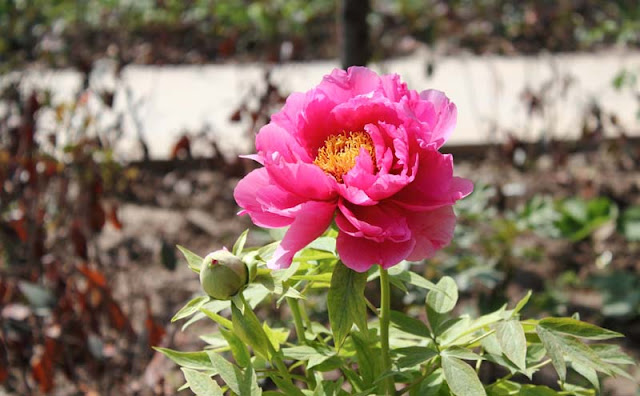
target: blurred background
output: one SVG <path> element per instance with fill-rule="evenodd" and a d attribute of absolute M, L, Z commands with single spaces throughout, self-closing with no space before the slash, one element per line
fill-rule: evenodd
<path fill-rule="evenodd" d="M 456 206 L 460 221 L 452 245 L 430 261 L 411 267 L 432 280 L 446 274 L 454 277 L 462 291 L 462 311 L 481 314 L 534 290 L 526 317 L 579 314 L 580 318 L 626 334 L 621 347 L 638 360 L 640 353 L 640 4 L 636 0 L 485 1 L 386 0 L 136 0 L 0 0 L 0 395 L 173 395 L 183 382 L 180 371 L 149 347 L 157 344 L 183 350 L 203 347 L 198 337 L 210 329 L 198 323 L 170 323 L 172 315 L 200 290 L 198 280 L 178 255 L 174 245 L 181 244 L 202 255 L 231 243 L 251 223 L 237 216 L 232 194 L 236 182 L 256 165 L 237 156 L 253 152 L 253 136 L 291 92 L 308 90 L 334 68 L 365 63 L 379 72 L 400 74 L 413 90 L 432 88 L 444 91 L 458 105 L 458 128 L 443 150 L 454 154 L 458 173 L 475 181 L 477 191 Z M 395 291 L 394 309 L 410 311 L 424 303 L 420 290 Z M 615 379 L 604 382 L 602 394 L 625 396 L 640 395 L 634 382 Z M 286 321 L 289 316 L 267 301 L 261 312 L 272 321 Z M 557 382 L 552 371 L 541 373 L 533 380 L 552 386 Z M 253 242 L 264 241 L 269 234 L 253 230 Z M 313 308 L 321 316 L 327 308 L 320 300 Z"/>

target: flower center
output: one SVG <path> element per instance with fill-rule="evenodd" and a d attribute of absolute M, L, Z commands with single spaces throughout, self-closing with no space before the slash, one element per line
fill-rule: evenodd
<path fill-rule="evenodd" d="M 327 137 L 323 146 L 318 151 L 314 163 L 318 166 L 326 173 L 332 175 L 338 182 L 343 183 L 343 175 L 354 167 L 361 148 L 365 148 L 371 157 L 374 164 L 376 163 L 374 145 L 370 136 L 364 132 L 344 132 Z"/>

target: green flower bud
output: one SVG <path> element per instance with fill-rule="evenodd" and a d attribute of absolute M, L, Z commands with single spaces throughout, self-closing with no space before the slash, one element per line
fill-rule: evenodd
<path fill-rule="evenodd" d="M 203 290 L 210 296 L 215 299 L 222 300 L 228 300 L 244 288 L 248 281 L 248 271 L 246 265 L 237 257 L 225 249 L 216 251 L 206 256 L 202 263 L 200 271 L 200 280 Z"/>

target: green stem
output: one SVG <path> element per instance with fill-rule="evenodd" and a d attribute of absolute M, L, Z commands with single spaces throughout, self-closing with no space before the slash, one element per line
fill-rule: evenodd
<path fill-rule="evenodd" d="M 309 341 L 306 339 L 305 332 L 300 306 L 298 300 L 287 296 L 286 301 L 289 306 L 294 319 L 294 324 L 299 344 L 309 345 Z M 315 378 L 312 371 L 307 369 L 306 364 L 304 364 L 304 369 L 306 377 L 306 381 L 308 385 L 309 389 L 315 388 L 316 384 Z"/>
<path fill-rule="evenodd" d="M 297 299 L 290 297 L 286 297 L 287 304 L 289 305 L 291 312 L 293 316 L 296 333 L 299 341 L 303 344 L 308 345 L 308 340 L 306 339 L 304 326 L 300 309 Z"/>
<path fill-rule="evenodd" d="M 391 362 L 389 348 L 389 335 L 390 313 L 390 284 L 387 270 L 380 266 L 380 285 L 381 291 L 380 314 L 380 331 L 382 354 L 382 371 L 387 372 L 391 370 Z M 385 395 L 393 395 L 395 392 L 395 386 L 393 376 L 387 376 L 383 382 Z"/>

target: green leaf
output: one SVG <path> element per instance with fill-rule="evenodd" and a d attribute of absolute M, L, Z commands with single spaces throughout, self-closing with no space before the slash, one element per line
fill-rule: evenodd
<path fill-rule="evenodd" d="M 457 396 L 479 396 L 486 395 L 486 392 L 475 371 L 472 367 L 463 361 L 454 357 L 445 356 L 442 357 L 442 366 L 445 378 L 453 394 Z"/>
<path fill-rule="evenodd" d="M 525 385 L 519 390 L 518 396 L 558 396 L 558 393 L 554 390 L 546 386 Z"/>
<path fill-rule="evenodd" d="M 216 382 L 211 379 L 209 375 L 203 373 L 198 371 L 186 368 L 181 368 L 188 385 L 197 396 L 223 396 L 223 391 Z"/>
<path fill-rule="evenodd" d="M 200 308 L 200 311 L 215 322 L 226 329 L 233 330 L 233 325 L 231 321 L 214 312 L 209 310 L 205 308 Z"/>
<path fill-rule="evenodd" d="M 345 266 L 342 262 L 338 262 L 334 268 L 327 300 L 329 314 L 329 318 L 336 348 L 340 348 L 345 340 L 354 322 L 357 324 L 361 331 L 366 331 L 366 307 L 364 297 L 364 290 L 366 283 L 366 273 L 359 273 L 352 270 Z"/>
<path fill-rule="evenodd" d="M 155 350 L 163 354 L 179 365 L 186 368 L 198 370 L 210 370 L 213 368 L 208 355 L 206 351 L 188 352 L 182 352 L 160 347 L 154 347 Z"/>
<path fill-rule="evenodd" d="M 271 243 L 262 247 L 258 250 L 258 257 L 264 261 L 266 262 L 270 259 L 280 243 L 280 241 L 276 241 L 276 242 Z"/>
<path fill-rule="evenodd" d="M 418 274 L 414 272 L 406 270 L 401 270 L 401 272 L 395 272 L 399 270 L 394 269 L 400 267 L 391 267 L 389 271 L 390 278 L 396 279 L 405 283 L 407 283 L 420 288 L 428 290 L 437 290 L 444 291 L 434 284 Z"/>
<path fill-rule="evenodd" d="M 334 354 L 328 350 L 324 350 L 319 348 L 314 347 L 305 345 L 300 346 L 291 347 L 283 348 L 282 350 L 284 357 L 295 360 L 308 360 L 314 357 L 321 356 L 330 356 Z"/>
<path fill-rule="evenodd" d="M 561 336 L 558 338 L 562 344 L 562 348 L 573 364 L 574 363 L 582 364 L 587 367 L 591 367 L 597 371 L 604 373 L 608 375 L 613 375 L 614 371 L 616 372 L 617 367 L 609 364 L 599 358 L 597 354 L 584 344 L 574 337 Z"/>
<path fill-rule="evenodd" d="M 421 364 L 429 360 L 438 355 L 438 352 L 433 347 L 413 346 L 411 347 L 407 347 L 394 349 L 395 354 L 398 356 L 397 362 L 398 366 L 402 368 L 407 367 L 413 367 Z"/>
<path fill-rule="evenodd" d="M 371 384 L 380 375 L 380 368 L 379 349 L 375 348 L 374 341 L 371 340 L 361 333 L 353 332 L 352 335 L 352 339 L 356 354 L 358 365 L 358 370 L 364 383 Z"/>
<path fill-rule="evenodd" d="M 571 335 L 580 338 L 595 340 L 601 340 L 619 337 L 623 337 L 623 335 L 619 333 L 599 327 L 595 325 L 583 322 L 570 318 L 546 318 L 539 321 L 539 326 L 551 331 Z"/>
<path fill-rule="evenodd" d="M 262 391 L 258 384 L 257 380 L 257 376 L 255 371 L 250 364 L 245 370 L 240 385 L 240 395 L 257 396 L 262 396 Z"/>
<path fill-rule="evenodd" d="M 336 251 L 336 239 L 332 237 L 328 237 L 324 236 L 325 237 L 320 237 L 316 239 L 307 246 L 307 248 L 329 252 L 335 255 Z"/>
<path fill-rule="evenodd" d="M 524 371 L 526 368 L 526 358 L 527 344 L 523 327 L 518 320 L 507 320 L 509 321 L 500 322 L 496 327 L 496 336 L 499 344 L 503 352 L 509 360 L 511 360 L 520 370 Z"/>
<path fill-rule="evenodd" d="M 285 343 L 289 335 L 289 330 L 285 330 L 280 328 L 276 329 L 273 329 L 268 326 L 266 322 L 263 325 L 263 329 L 267 337 L 271 343 L 275 351 L 279 351 L 281 344 Z"/>
<path fill-rule="evenodd" d="M 199 311 L 199 308 L 211 299 L 207 296 L 199 296 L 191 300 L 182 308 L 175 314 L 171 320 L 172 323 L 178 320 L 183 319 L 190 316 Z"/>
<path fill-rule="evenodd" d="M 441 314 L 448 313 L 455 307 L 458 297 L 458 290 L 455 281 L 450 277 L 444 276 L 437 284 L 438 289 L 433 289 L 427 294 L 426 303 L 434 312 Z"/>
<path fill-rule="evenodd" d="M 404 313 L 392 310 L 390 313 L 390 319 L 391 323 L 401 331 L 421 337 L 426 338 L 431 338 L 431 333 L 428 327 L 421 321 L 408 316 Z"/>
<path fill-rule="evenodd" d="M 636 363 L 634 360 L 621 350 L 621 349 L 618 345 L 606 344 L 591 344 L 590 347 L 600 358 L 606 362 L 613 364 L 624 365 L 635 365 Z"/>
<path fill-rule="evenodd" d="M 239 237 L 234 244 L 232 251 L 233 255 L 237 256 L 239 257 L 244 249 L 245 244 L 248 236 L 249 229 L 246 229 Z"/>
<path fill-rule="evenodd" d="M 298 388 L 288 381 L 283 380 L 283 379 L 274 373 L 269 375 L 269 378 L 276 384 L 277 388 L 283 392 L 288 396 L 305 396 L 305 394 Z"/>
<path fill-rule="evenodd" d="M 235 333 L 224 328 L 220 327 L 219 330 L 227 342 L 230 348 L 234 358 L 236 362 L 240 367 L 244 368 L 250 365 L 251 361 L 251 357 L 247 347 Z"/>
<path fill-rule="evenodd" d="M 596 390 L 600 391 L 600 382 L 596 370 L 592 368 L 577 362 L 572 362 L 572 368 L 579 374 L 589 381 L 593 385 Z"/>
<path fill-rule="evenodd" d="M 252 310 L 250 306 L 246 305 L 244 310 L 244 314 L 233 304 L 231 304 L 233 329 L 236 334 L 243 342 L 252 347 L 255 352 L 261 355 L 265 359 L 270 360 L 269 345 L 269 341 L 259 321 Z"/>
<path fill-rule="evenodd" d="M 189 267 L 193 272 L 199 273 L 203 258 L 192 252 L 186 248 L 178 244 L 177 247 L 181 252 L 187 261 Z"/>
<path fill-rule="evenodd" d="M 566 382 L 566 365 L 563 354 L 563 350 L 561 344 L 561 339 L 553 333 L 538 325 L 536 331 L 551 360 L 553 365 L 557 372 L 561 381 Z"/>
<path fill-rule="evenodd" d="M 442 369 L 437 369 L 426 378 L 425 379 L 420 386 L 417 393 L 414 394 L 417 396 L 440 396 L 444 385 L 445 380 L 444 375 Z"/>
<path fill-rule="evenodd" d="M 528 302 L 531 296 L 532 296 L 532 292 L 530 289 L 525 296 L 518 302 L 512 312 L 512 317 L 518 314 L 524 307 Z"/>
<path fill-rule="evenodd" d="M 441 356 L 453 357 L 464 360 L 482 360 L 483 358 L 469 349 L 456 346 L 446 349 L 441 352 Z"/>
<path fill-rule="evenodd" d="M 237 394 L 242 395 L 240 384 L 244 381 L 244 376 L 241 370 L 218 354 L 212 351 L 206 351 L 211 364 L 217 373 L 231 390 Z"/>
<path fill-rule="evenodd" d="M 521 386 L 520 384 L 511 381 L 505 380 L 500 380 L 492 384 L 487 388 L 488 396 L 500 396 L 519 395 L 519 393 Z"/>

